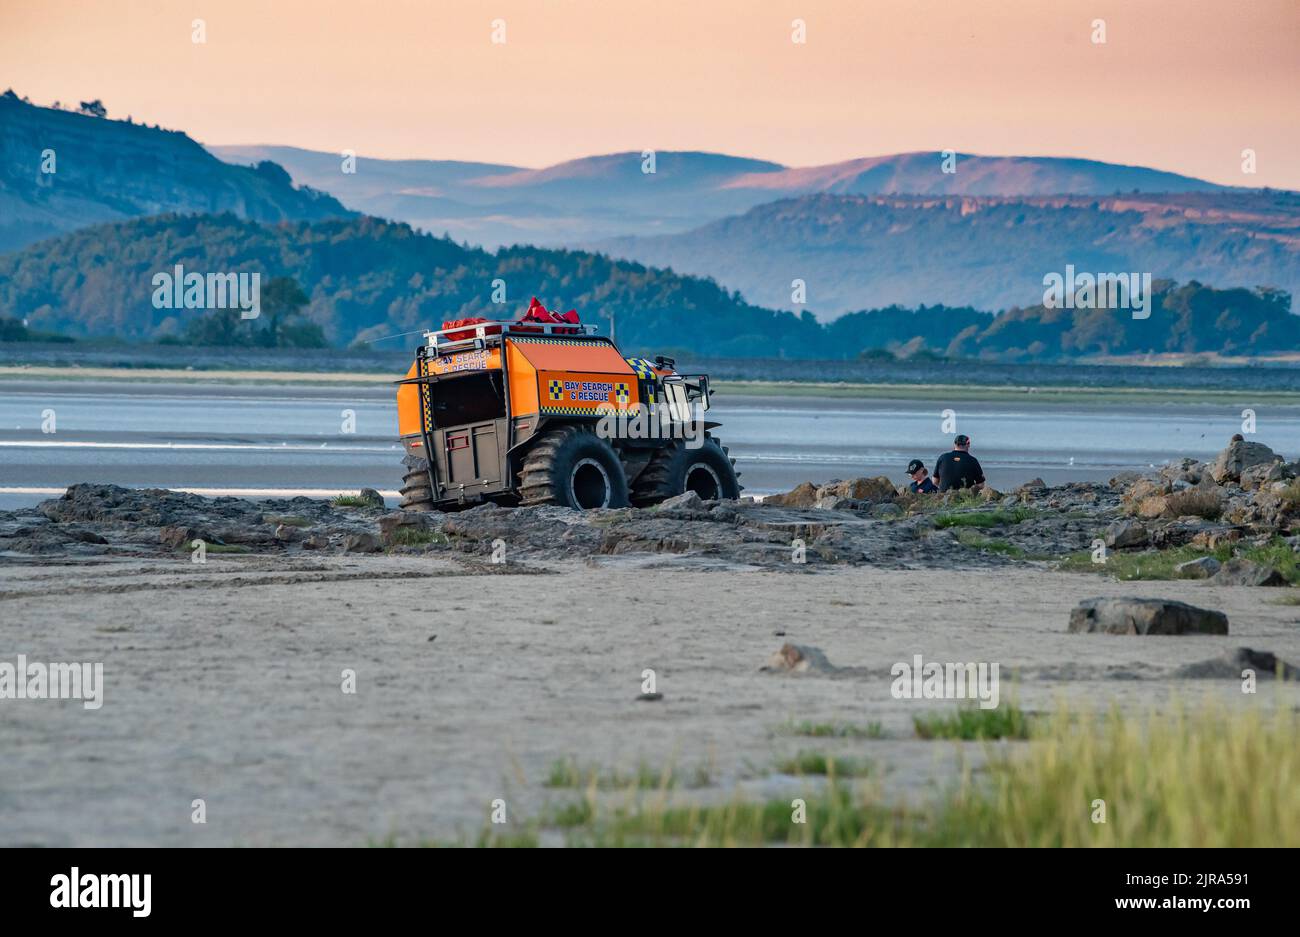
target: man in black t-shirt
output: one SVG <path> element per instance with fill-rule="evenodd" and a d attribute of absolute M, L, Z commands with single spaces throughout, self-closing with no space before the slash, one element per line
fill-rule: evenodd
<path fill-rule="evenodd" d="M 953 489 L 974 488 L 983 485 L 985 478 L 978 460 L 969 452 L 971 441 L 967 435 L 959 435 L 954 439 L 953 450 L 943 454 L 937 460 L 934 471 L 934 476 L 941 492 Z"/>

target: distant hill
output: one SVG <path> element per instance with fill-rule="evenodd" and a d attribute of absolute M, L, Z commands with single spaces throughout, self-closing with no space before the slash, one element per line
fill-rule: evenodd
<path fill-rule="evenodd" d="M 1274 286 L 1293 293 L 1300 287 L 1300 193 L 1245 190 L 1110 196 L 1032 196 L 1026 197 L 813 195 L 778 201 L 675 235 L 613 239 L 589 246 L 651 265 L 691 274 L 705 274 L 769 308 L 792 308 L 792 280 L 802 279 L 806 288 L 806 307 L 826 319 L 856 309 L 894 305 L 969 305 L 992 310 L 1031 305 L 1043 297 L 1043 276 L 1072 264 L 1080 272 L 1138 271 L 1177 280 L 1195 280 L 1233 287 Z"/>
<path fill-rule="evenodd" d="M 945 172 L 941 155 L 933 152 L 917 152 L 857 159 L 827 165 L 749 174 L 728 181 L 728 188 L 749 189 L 783 195 L 821 193 L 875 195 L 915 194 L 938 195 L 1031 196 L 1060 194 L 1111 195 L 1116 193 L 1214 191 L 1225 187 L 1183 175 L 1142 167 L 1114 164 L 1077 158 L 998 156 L 955 154 L 951 172 Z"/>
<path fill-rule="evenodd" d="M 152 275 L 181 263 L 188 272 L 259 272 L 265 277 L 293 276 L 311 298 L 307 313 L 336 346 L 437 326 L 444 320 L 476 315 L 504 319 L 520 314 L 533 294 L 553 308 L 576 308 L 586 321 L 608 329 L 612 317 L 621 347 L 630 352 L 675 352 L 714 357 L 851 359 L 880 352 L 902 356 L 932 354 L 993 360 L 1061 361 L 1091 356 L 1166 353 L 1268 354 L 1300 349 L 1300 316 L 1290 315 L 1290 295 L 1276 290 L 1219 290 L 1197 283 L 1154 282 L 1149 318 L 1136 321 L 1128 311 L 1045 309 L 1038 305 L 994 316 L 970 307 L 881 308 L 854 312 L 823 326 L 808 311 L 798 315 L 753 305 L 709 280 L 579 251 L 518 247 L 489 252 L 411 230 L 410 226 L 367 217 L 309 223 L 258 224 L 229 214 L 216 216 L 168 215 L 86 228 L 0 257 L 0 316 L 26 320 L 26 328 L 75 336 L 143 340 L 178 336 L 202 310 L 154 309 Z M 491 303 L 494 279 L 505 283 L 508 303 Z M 409 347 L 421 341 L 418 333 L 377 347 Z"/>
<path fill-rule="evenodd" d="M 29 328 L 89 337 L 114 337 L 134 341 L 178 335 L 198 310 L 155 309 L 151 277 L 181 263 L 187 272 L 260 272 L 264 277 L 289 276 L 299 281 L 310 297 L 309 315 L 336 345 L 440 325 L 441 321 L 470 316 L 505 318 L 520 315 L 534 294 L 551 306 L 576 307 L 587 320 L 607 326 L 613 314 L 619 339 L 633 349 L 649 343 L 668 348 L 710 348 L 723 355 L 797 355 L 816 344 L 819 327 L 790 313 L 759 309 L 724 291 L 710 280 L 680 276 L 587 253 L 521 247 L 491 253 L 412 230 L 408 225 L 368 217 L 316 223 L 259 224 L 229 216 L 160 216 L 87 228 L 0 257 L 0 315 L 26 319 Z M 506 283 L 508 304 L 492 304 L 493 280 Z M 420 343 L 417 334 L 387 348 Z"/>
<path fill-rule="evenodd" d="M 924 194 L 1030 196 L 1065 193 L 1108 196 L 1120 192 L 1213 192 L 1223 187 L 1194 178 L 1151 169 L 1069 158 L 956 156 L 955 173 L 945 173 L 940 153 L 913 153 L 866 158 L 822 166 L 791 168 L 776 163 L 705 152 L 657 151 L 653 174 L 644 172 L 640 150 L 577 159 L 537 170 L 505 165 L 428 160 L 386 160 L 357 157 L 354 173 L 344 173 L 342 156 L 283 146 L 209 146 L 217 156 L 240 164 L 270 159 L 284 166 L 297 181 L 329 192 L 357 211 L 408 222 L 427 231 L 486 246 L 517 243 L 581 246 L 614 237 L 680 233 L 773 200 L 812 193 L 861 194 Z"/>
<path fill-rule="evenodd" d="M 15 249 L 47 237 L 95 223 L 165 212 L 228 212 L 260 221 L 313 220 L 352 214 L 330 195 L 295 187 L 288 173 L 270 163 L 256 168 L 231 165 L 216 158 L 183 133 L 102 117 L 32 105 L 9 92 L 0 96 L 0 251 Z M 43 152 L 53 151 L 53 173 L 42 172 Z"/>
<path fill-rule="evenodd" d="M 429 232 L 488 247 L 511 244 L 566 245 L 623 234 L 682 231 L 773 197 L 727 188 L 732 179 L 783 168 L 777 164 L 710 153 L 668 152 L 656 153 L 654 174 L 643 173 L 641 152 L 629 152 L 578 159 L 538 170 L 503 165 L 432 160 L 387 160 L 357 157 L 354 172 L 343 172 L 343 156 L 288 147 L 255 145 L 208 147 L 223 159 L 246 165 L 267 158 L 285 166 L 296 181 L 333 193 L 347 206 L 372 215 L 404 221 Z"/>

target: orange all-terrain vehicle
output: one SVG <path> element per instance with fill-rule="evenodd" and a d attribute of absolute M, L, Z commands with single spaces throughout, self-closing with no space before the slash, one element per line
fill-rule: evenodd
<path fill-rule="evenodd" d="M 719 424 L 702 420 L 711 394 L 707 375 L 677 374 L 674 361 L 661 355 L 652 360 L 624 357 L 614 343 L 570 313 L 562 317 L 534 302 L 525 318 L 513 323 L 473 320 L 445 323 L 442 330 L 429 332 L 397 394 L 400 435 L 406 450 L 401 506 L 405 510 L 452 510 L 487 501 L 508 505 L 556 504 L 581 509 L 648 505 L 691 490 L 706 500 L 739 497 L 740 488 L 734 462 L 712 432 Z"/>

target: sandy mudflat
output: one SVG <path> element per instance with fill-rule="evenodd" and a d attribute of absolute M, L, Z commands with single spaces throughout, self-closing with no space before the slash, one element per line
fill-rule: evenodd
<path fill-rule="evenodd" d="M 519 820 L 575 795 L 542 786 L 551 763 L 569 755 L 594 766 L 632 771 L 638 763 L 709 769 L 710 786 L 672 795 L 700 800 L 797 792 L 806 782 L 769 773 L 776 758 L 809 749 L 870 758 L 884 767 L 885 794 L 917 801 L 955 776 L 958 745 L 912 738 L 911 716 L 956 704 L 892 699 L 889 667 L 920 652 L 927 660 L 1001 663 L 1004 700 L 1014 691 L 1026 709 L 1046 708 L 1062 693 L 1084 705 L 1138 711 L 1208 694 L 1235 705 L 1300 705 L 1300 686 L 1263 684 L 1259 696 L 1244 697 L 1236 680 L 1170 680 L 1169 671 L 1242 644 L 1300 661 L 1300 608 L 1270 603 L 1286 590 L 1153 582 L 1129 583 L 1035 569 L 951 572 L 837 568 L 814 573 L 634 569 L 620 561 L 552 566 L 540 573 L 451 558 L 382 556 L 300 558 L 211 556 L 206 567 L 172 559 L 0 567 L 0 660 L 104 661 L 104 705 L 94 713 L 68 701 L 0 700 L 0 844 L 66 845 L 364 844 L 395 834 L 400 842 L 477 832 L 497 796 Z M 1079 599 L 1100 594 L 1174 597 L 1226 611 L 1231 636 L 1137 638 L 1065 633 L 1069 610 Z M 833 740 L 788 737 L 772 730 L 789 719 L 881 723 L 896 739 Z M 784 641 L 817 646 L 847 674 L 770 674 L 758 670 Z M 662 702 L 635 702 L 645 668 L 656 669 Z M 207 801 L 207 825 L 189 822 L 194 798 Z M 356 695 L 340 692 L 343 668 L 358 672 Z M 965 744 L 966 756 L 979 760 L 980 745 Z M 1018 690 L 1005 676 L 1019 669 Z"/>

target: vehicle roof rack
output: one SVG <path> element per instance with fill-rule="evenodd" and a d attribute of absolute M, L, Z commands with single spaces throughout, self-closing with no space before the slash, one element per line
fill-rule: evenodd
<path fill-rule="evenodd" d="M 599 338 L 597 326 L 584 324 L 488 321 L 480 323 L 424 332 L 427 345 L 437 356 L 467 350 L 476 350 L 499 345 L 506 336 L 562 336 L 566 338 Z M 470 336 L 453 340 L 448 337 L 453 334 L 460 335 L 472 331 Z"/>

